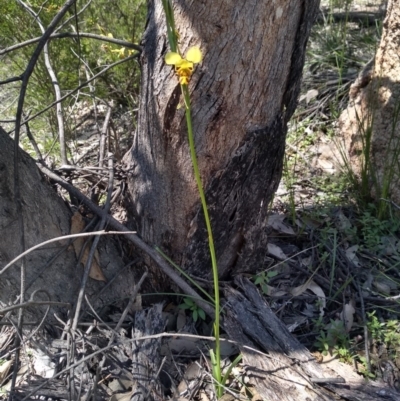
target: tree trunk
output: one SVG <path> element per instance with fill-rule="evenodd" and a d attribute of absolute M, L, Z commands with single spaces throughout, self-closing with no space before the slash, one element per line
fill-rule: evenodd
<path fill-rule="evenodd" d="M 374 60 L 370 63 L 370 68 L 366 68 L 351 88 L 349 106 L 342 114 L 340 120 L 340 130 L 349 164 L 360 177 L 365 191 L 364 195 L 372 195 L 377 199 L 390 197 L 395 203 L 400 204 L 400 169 L 398 161 L 400 152 L 400 32 L 400 2 L 391 0 L 388 4 L 387 14 L 383 24 L 383 31 L 380 45 Z"/>
<path fill-rule="evenodd" d="M 295 110 L 304 60 L 306 43 L 319 5 L 319 0 L 296 1 L 280 0 L 272 2 L 247 1 L 243 3 L 205 0 L 192 2 L 174 1 L 174 12 L 182 54 L 192 45 L 200 46 L 205 58 L 196 69 L 189 86 L 192 102 L 195 142 L 201 174 L 206 193 L 216 247 L 220 277 L 263 264 L 268 236 L 264 230 L 268 206 L 281 177 L 287 122 Z M 161 2 L 150 1 L 146 32 L 143 41 L 141 98 L 137 130 L 131 152 L 124 158 L 129 174 L 129 186 L 132 199 L 132 212 L 140 234 L 146 242 L 160 246 L 172 259 L 196 277 L 210 278 L 211 267 L 206 231 L 189 153 L 184 112 L 179 85 L 173 69 L 164 64 L 164 54 L 169 51 L 164 15 Z"/>

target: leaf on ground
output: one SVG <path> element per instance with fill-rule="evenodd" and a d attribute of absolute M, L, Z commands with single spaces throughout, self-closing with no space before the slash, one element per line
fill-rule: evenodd
<path fill-rule="evenodd" d="M 4 381 L 8 374 L 9 370 L 13 363 L 13 361 L 11 360 L 7 360 L 9 361 L 6 361 L 0 365 L 0 384 Z"/>
<path fill-rule="evenodd" d="M 347 259 L 351 262 L 357 267 L 361 266 L 360 265 L 359 260 L 356 254 L 359 248 L 359 245 L 353 245 L 346 250 L 346 255 Z"/>
<path fill-rule="evenodd" d="M 352 228 L 352 224 L 348 218 L 346 217 L 342 211 L 340 211 L 337 213 L 337 217 L 336 226 L 339 231 L 344 232 Z"/>
<path fill-rule="evenodd" d="M 267 250 L 269 254 L 275 257 L 280 260 L 286 260 L 288 257 L 282 250 L 279 246 L 276 245 L 271 243 L 268 243 L 267 246 Z"/>
<path fill-rule="evenodd" d="M 394 236 L 384 236 L 380 238 L 381 248 L 381 254 L 387 256 L 391 256 L 397 254 L 398 254 L 398 248 L 400 241 Z"/>
<path fill-rule="evenodd" d="M 201 350 L 201 344 L 199 339 L 190 337 L 180 337 L 176 338 L 172 338 L 167 340 L 165 344 L 161 348 L 161 355 L 165 356 L 166 355 L 170 355 L 170 353 L 183 354 L 195 354 L 199 352 L 199 347 Z"/>
<path fill-rule="evenodd" d="M 308 268 L 311 268 L 312 266 L 312 256 L 307 257 L 303 258 L 301 260 L 302 265 Z"/>
<path fill-rule="evenodd" d="M 289 323 L 291 324 L 286 324 L 287 329 L 291 332 L 291 333 L 295 331 L 296 328 L 303 324 L 307 321 L 307 317 L 305 316 L 297 316 Z"/>
<path fill-rule="evenodd" d="M 387 282 L 378 280 L 374 280 L 373 285 L 379 293 L 386 294 L 384 295 L 389 295 L 391 291 L 391 287 L 390 286 Z"/>
<path fill-rule="evenodd" d="M 314 89 L 311 89 L 307 91 L 307 93 L 301 96 L 300 95 L 299 102 L 302 102 L 304 99 L 307 105 L 308 105 L 311 100 L 316 99 L 319 93 L 318 90 Z"/>
<path fill-rule="evenodd" d="M 180 309 L 178 313 L 176 325 L 177 326 L 177 330 L 178 332 L 185 326 L 186 322 L 186 314 L 184 310 L 182 309 Z"/>
<path fill-rule="evenodd" d="M 28 364 L 23 364 L 20 368 L 17 374 L 16 383 L 18 385 L 25 381 L 29 374 L 30 374 L 31 370 Z M 1 389 L 9 392 L 11 389 L 12 380 L 9 380 L 5 385 L 1 387 Z"/>
<path fill-rule="evenodd" d="M 284 218 L 285 220 L 285 215 L 279 214 L 273 213 L 275 214 L 271 214 L 268 218 L 267 225 L 268 226 L 281 233 L 291 235 L 295 235 L 293 228 L 283 222 Z"/>
<path fill-rule="evenodd" d="M 100 257 L 98 252 L 96 248 L 89 274 L 89 276 L 93 279 L 106 282 L 106 278 L 103 273 L 99 263 Z M 77 210 L 73 215 L 71 219 L 71 234 L 81 233 L 85 227 L 85 223 L 81 214 Z M 85 246 L 85 237 L 77 237 L 73 243 L 74 250 L 77 258 L 79 258 L 83 246 Z M 86 246 L 81 257 L 80 262 L 85 266 L 87 262 L 89 256 L 90 250 L 90 246 Z"/>
<path fill-rule="evenodd" d="M 353 325 L 354 321 L 354 316 L 355 310 L 354 305 L 354 301 L 352 298 L 349 303 L 345 304 L 345 305 L 341 314 L 341 318 L 344 323 L 345 328 L 347 333 L 349 333 Z"/>
<path fill-rule="evenodd" d="M 309 290 L 313 292 L 319 298 L 320 304 L 319 308 L 320 310 L 320 316 L 324 316 L 324 309 L 326 306 L 326 297 L 321 287 L 312 280 L 310 280 L 300 286 L 292 288 L 290 292 L 293 296 L 298 296 L 305 292 L 307 290 Z"/>

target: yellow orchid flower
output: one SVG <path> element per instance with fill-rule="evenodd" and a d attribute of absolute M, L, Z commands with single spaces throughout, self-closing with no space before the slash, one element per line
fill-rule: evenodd
<path fill-rule="evenodd" d="M 187 85 L 193 72 L 194 64 L 201 62 L 202 58 L 202 54 L 200 48 L 196 46 L 189 48 L 184 59 L 178 53 L 174 52 L 170 52 L 166 54 L 165 59 L 166 65 L 175 65 L 175 71 L 179 78 L 179 82 L 183 85 Z"/>

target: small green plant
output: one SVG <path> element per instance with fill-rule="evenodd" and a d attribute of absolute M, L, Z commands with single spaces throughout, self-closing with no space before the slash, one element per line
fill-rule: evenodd
<path fill-rule="evenodd" d="M 376 311 L 367 313 L 367 327 L 373 341 L 375 342 L 385 349 L 389 357 L 394 358 L 398 358 L 400 351 L 400 325 L 398 320 L 390 320 L 383 322 L 379 321 L 378 317 L 376 315 Z"/>
<path fill-rule="evenodd" d="M 360 373 L 365 377 L 368 379 L 375 379 L 376 377 L 376 375 L 372 372 L 368 370 L 367 365 L 367 360 L 364 356 L 360 356 L 359 354 L 358 359 L 362 365 L 362 370 L 360 370 Z"/>
<path fill-rule="evenodd" d="M 368 320 L 367 321 L 367 327 L 370 334 L 373 340 L 378 341 L 382 341 L 383 337 L 383 332 L 385 324 L 380 322 L 376 315 L 376 311 L 372 311 L 367 313 Z"/>
<path fill-rule="evenodd" d="M 195 323 L 200 317 L 200 319 L 205 320 L 206 316 L 204 310 L 199 307 L 193 300 L 192 298 L 186 297 L 185 297 L 179 307 L 180 308 L 184 310 L 188 310 L 192 313 L 192 317 Z"/>
<path fill-rule="evenodd" d="M 365 248 L 369 250 L 378 251 L 382 246 L 382 238 L 386 236 L 391 236 L 396 234 L 400 228 L 400 219 L 394 218 L 390 220 L 386 220 L 378 218 L 378 210 L 374 204 L 369 204 L 360 216 L 359 221 L 360 225 L 359 229 Z"/>
<path fill-rule="evenodd" d="M 343 321 L 339 320 L 332 320 L 324 329 L 320 330 L 319 336 L 316 339 L 314 345 L 323 355 L 327 355 L 329 352 L 339 357 L 341 361 L 349 363 L 353 358 L 352 346 L 347 331 L 346 333 L 345 327 Z"/>
<path fill-rule="evenodd" d="M 332 345 L 330 339 L 327 334 L 326 331 L 322 330 L 320 332 L 314 343 L 314 345 L 323 355 L 327 355 L 329 352 Z"/>
<path fill-rule="evenodd" d="M 268 283 L 270 282 L 271 278 L 275 277 L 278 273 L 277 271 L 264 271 L 258 274 L 254 277 L 254 283 L 255 285 L 259 285 L 263 293 L 263 294 L 268 295 Z"/>

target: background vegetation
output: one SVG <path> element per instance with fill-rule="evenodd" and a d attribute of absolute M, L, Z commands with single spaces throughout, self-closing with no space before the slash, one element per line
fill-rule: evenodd
<path fill-rule="evenodd" d="M 108 1 L 104 0 L 88 1 L 78 0 L 75 11 L 68 13 L 57 33 L 70 32 L 84 32 L 116 38 L 138 44 L 143 31 L 146 18 L 146 5 L 144 0 L 130 0 Z M 125 47 L 89 38 L 77 38 L 53 39 L 49 45 L 50 60 L 58 80 L 62 96 L 72 92 L 82 83 L 90 79 L 108 65 L 132 55 L 134 51 Z M 117 108 L 136 110 L 140 78 L 137 60 L 133 59 L 115 66 L 81 89 L 63 102 L 64 119 L 66 124 L 66 139 L 74 139 L 76 108 L 82 108 L 82 104 L 109 104 L 112 100 Z M 0 47 L 3 49 L 41 36 L 42 32 L 34 17 L 17 1 L 0 0 L 2 15 L 0 21 Z M 55 100 L 54 88 L 45 65 L 44 59 L 42 56 L 31 78 L 26 99 L 25 113 L 36 114 Z M 40 148 L 46 152 L 51 151 L 53 158 L 58 159 L 57 128 L 55 108 L 51 108 L 30 123 Z M 20 75 L 25 69 L 35 47 L 35 43 L 1 55 L 0 80 Z M 1 89 L 3 94 L 0 115 L 2 120 L 12 120 L 15 114 L 19 83 L 10 83 Z M 65 1 L 61 0 L 40 1 L 34 0 L 28 3 L 35 14 L 37 14 L 44 26 L 48 25 Z M 27 150 L 33 152 L 30 142 L 23 135 L 22 143 Z"/>

